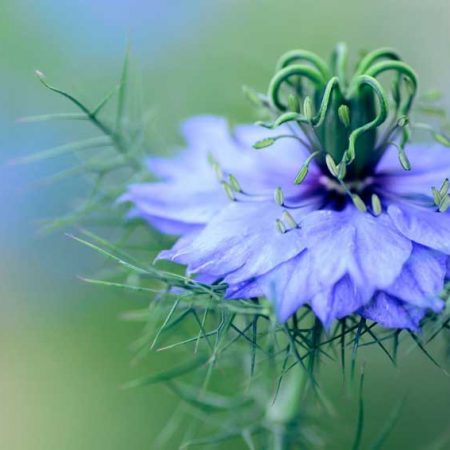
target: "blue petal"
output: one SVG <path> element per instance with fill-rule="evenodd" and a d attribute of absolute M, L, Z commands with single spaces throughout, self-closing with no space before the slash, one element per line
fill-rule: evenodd
<path fill-rule="evenodd" d="M 207 116 L 196 116 L 183 122 L 181 128 L 181 132 L 187 144 L 187 148 L 169 158 L 155 157 L 149 157 L 146 161 L 149 171 L 164 179 L 194 178 L 197 176 L 214 175 L 208 162 L 208 154 L 220 152 L 221 157 L 226 158 L 235 147 L 232 139 L 227 121 L 223 117 Z"/>
<path fill-rule="evenodd" d="M 155 226 L 164 232 L 168 229 L 164 226 L 166 222 L 170 224 L 171 233 L 180 234 L 184 233 L 186 229 L 190 229 L 194 226 L 204 225 L 223 207 L 230 203 L 222 187 L 217 182 L 209 190 L 188 184 L 170 183 L 150 183 L 133 185 L 129 186 L 127 193 L 122 196 L 118 201 L 129 201 L 133 203 L 135 214 L 147 220 Z"/>
<path fill-rule="evenodd" d="M 413 331 L 417 331 L 421 320 L 425 314 L 426 310 L 425 309 L 413 306 L 383 292 L 379 292 L 370 303 L 359 311 L 360 315 L 368 319 L 376 322 L 387 328 L 405 328 Z"/>
<path fill-rule="evenodd" d="M 226 299 L 247 299 L 264 296 L 264 292 L 260 285 L 258 278 L 254 278 L 238 283 L 234 284 L 230 284 L 227 289 L 225 296 Z"/>
<path fill-rule="evenodd" d="M 202 227 L 201 225 L 183 222 L 178 220 L 172 220 L 149 215 L 142 211 L 137 208 L 132 208 L 127 214 L 127 219 L 133 219 L 137 218 L 145 220 L 153 225 L 157 229 L 163 233 L 173 235 L 183 235 L 199 229 Z"/>
<path fill-rule="evenodd" d="M 405 236 L 415 242 L 450 255 L 450 213 L 440 213 L 429 209 L 421 208 L 411 205 L 399 205 L 389 205 L 388 212 L 398 230 Z"/>
<path fill-rule="evenodd" d="M 259 285 L 261 286 L 266 296 L 275 306 L 277 317 L 280 322 L 284 322 L 312 297 L 317 288 L 314 278 L 310 276 L 309 267 L 309 257 L 306 251 L 299 255 L 281 264 L 270 272 L 258 278 Z"/>
<path fill-rule="evenodd" d="M 237 284 L 269 271 L 279 264 L 299 254 L 305 247 L 301 229 L 294 229 L 282 235 L 277 229 L 275 220 L 281 216 L 282 209 L 272 202 L 232 202 L 206 226 L 192 242 L 179 248 L 171 254 L 171 260 L 187 265 L 190 272 L 199 273 L 206 272 L 232 284 Z"/>
<path fill-rule="evenodd" d="M 386 289 L 387 293 L 400 299 L 412 305 L 423 308 L 430 308 L 437 312 L 441 310 L 443 306 L 443 302 L 437 297 L 442 292 L 446 270 L 446 256 L 441 253 L 431 250 L 419 245 L 414 245 L 412 254 L 404 266 L 400 275 L 390 287 Z"/>
<path fill-rule="evenodd" d="M 412 167 L 411 171 L 407 171 L 403 170 L 399 162 L 397 149 L 393 146 L 386 152 L 377 168 L 377 175 L 384 189 L 394 193 L 403 195 L 420 194 L 425 194 L 431 197 L 431 186 L 439 187 L 444 179 L 450 176 L 450 149 L 438 144 L 418 144 L 406 146 L 406 151 Z"/>
<path fill-rule="evenodd" d="M 310 303 L 315 313 L 321 320 L 325 327 L 329 328 L 333 320 L 342 318 L 352 314 L 370 300 L 363 293 L 361 289 L 357 289 L 349 275 L 345 275 L 336 283 L 328 288 L 318 293 L 312 298 Z"/>
<path fill-rule="evenodd" d="M 412 247 L 410 240 L 401 235 L 393 226 L 388 216 L 384 214 L 378 217 L 374 217 L 367 213 L 362 213 L 351 206 L 340 212 L 323 210 L 314 212 L 306 216 L 302 223 L 308 250 L 311 255 L 310 273 L 325 288 L 333 285 L 348 273 L 356 288 L 367 298 L 371 297 L 376 289 L 387 287 L 393 283 L 411 253 Z"/>
<path fill-rule="evenodd" d="M 147 163 L 151 171 L 166 180 L 162 182 L 131 185 L 128 190 L 119 200 L 133 202 L 135 209 L 133 215 L 138 215 L 151 223 L 162 231 L 174 234 L 182 234 L 208 222 L 227 204 L 228 200 L 211 164 L 208 160 L 212 157 L 220 166 L 226 178 L 230 173 L 236 176 L 244 190 L 248 193 L 255 194 L 258 199 L 272 199 L 275 187 L 283 187 L 286 200 L 296 205 L 304 201 L 304 198 L 313 193 L 316 186 L 316 180 L 313 176 L 301 186 L 295 186 L 292 182 L 298 169 L 306 157 L 305 150 L 292 139 L 277 141 L 273 148 L 257 151 L 251 146 L 255 141 L 274 133 L 257 126 L 242 126 L 237 129 L 236 135 L 231 135 L 226 119 L 215 117 L 203 116 L 190 119 L 183 124 L 182 131 L 189 147 L 172 159 L 150 158 Z M 311 171 L 315 170 L 312 164 Z"/>

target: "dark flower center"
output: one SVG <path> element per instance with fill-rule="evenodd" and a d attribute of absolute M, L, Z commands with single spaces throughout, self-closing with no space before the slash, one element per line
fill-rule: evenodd
<path fill-rule="evenodd" d="M 296 50 L 287 53 L 280 58 L 266 95 L 250 93 L 259 104 L 271 117 L 271 121 L 258 123 L 272 130 L 283 124 L 289 128 L 289 133 L 271 137 L 255 143 L 257 149 L 267 147 L 282 138 L 298 139 L 312 154 L 302 165 L 295 180 L 297 185 L 305 179 L 310 162 L 315 159 L 327 181 L 324 185 L 334 195 L 345 194 L 360 204 L 360 196 L 368 191 L 368 182 L 385 151 L 390 145 L 397 148 L 400 163 L 405 170 L 411 170 L 404 146 L 411 138 L 409 115 L 417 90 L 417 78 L 415 73 L 393 49 L 380 49 L 367 54 L 356 64 L 353 74 L 349 77 L 347 50 L 341 43 L 333 53 L 330 65 L 310 51 Z M 390 88 L 384 88 L 379 79 L 383 76 L 384 85 L 390 83 Z"/>

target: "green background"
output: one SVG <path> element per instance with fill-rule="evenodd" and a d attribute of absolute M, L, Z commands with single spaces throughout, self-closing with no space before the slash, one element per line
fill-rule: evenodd
<path fill-rule="evenodd" d="M 127 38 L 133 43 L 133 61 L 142 73 L 143 99 L 156 112 L 158 140 L 167 143 L 153 151 L 161 151 L 177 140 L 176 129 L 180 119 L 199 113 L 217 113 L 238 120 L 252 121 L 252 112 L 241 93 L 243 83 L 262 89 L 266 86 L 279 53 L 292 48 L 308 48 L 326 57 L 337 41 L 346 41 L 353 52 L 380 46 L 395 46 L 420 75 L 421 89 L 438 88 L 450 97 L 450 3 L 446 0 L 311 1 L 265 0 L 167 0 L 163 1 L 71 0 L 0 0 L 0 145 L 1 151 L 0 196 L 3 218 L 0 222 L 0 399 L 0 448 L 14 450 L 149 449 L 178 401 L 161 387 L 123 391 L 119 386 L 136 375 L 171 364 L 170 357 L 154 357 L 144 366 L 133 366 L 130 345 L 139 335 L 140 327 L 119 321 L 119 314 L 146 303 L 144 299 L 84 285 L 76 276 L 90 274 L 101 268 L 102 260 L 66 237 L 63 229 L 49 235 L 39 235 L 39 220 L 68 212 L 82 196 L 86 185 L 79 179 L 69 179 L 56 186 L 38 187 L 40 180 L 74 163 L 69 157 L 26 167 L 8 164 L 8 160 L 92 134 L 92 130 L 73 124 L 20 124 L 17 119 L 27 115 L 68 110 L 65 103 L 41 87 L 33 75 L 33 69 L 43 70 L 54 83 L 66 86 L 91 101 L 99 99 L 118 78 Z M 364 352 L 367 363 L 367 409 L 365 437 L 374 436 L 397 401 L 407 394 L 407 402 L 400 420 L 385 449 L 450 449 L 450 379 L 417 351 L 404 352 L 397 370 L 378 352 Z M 328 449 L 348 449 L 355 425 L 355 400 L 346 395 L 337 365 L 328 364 L 323 369 L 326 390 L 336 407 L 335 415 L 319 421 L 321 429 L 332 436 Z M 432 348 L 435 355 L 443 361 L 447 344 L 443 338 Z M 172 441 L 166 449 L 176 448 Z"/>

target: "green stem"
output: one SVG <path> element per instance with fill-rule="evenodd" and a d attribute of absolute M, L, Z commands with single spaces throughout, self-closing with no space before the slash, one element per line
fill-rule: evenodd
<path fill-rule="evenodd" d="M 297 433 L 294 428 L 298 424 L 302 403 L 302 398 L 306 385 L 307 375 L 303 368 L 296 366 L 287 373 L 279 391 L 276 400 L 268 405 L 266 413 L 266 417 L 270 427 L 271 427 L 273 436 L 272 445 L 273 450 L 290 450 L 295 448 L 292 439 L 292 435 Z"/>

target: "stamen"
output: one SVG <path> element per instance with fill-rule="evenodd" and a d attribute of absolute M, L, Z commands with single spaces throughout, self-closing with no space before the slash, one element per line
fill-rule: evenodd
<path fill-rule="evenodd" d="M 446 195 L 442 201 L 439 207 L 439 212 L 442 213 L 446 212 L 447 210 L 450 206 L 450 196 Z"/>
<path fill-rule="evenodd" d="M 218 163 L 214 162 L 212 165 L 213 169 L 218 180 L 218 181 L 222 182 L 224 178 L 224 174 L 222 169 L 220 165 Z"/>
<path fill-rule="evenodd" d="M 298 97 L 292 94 L 291 93 L 288 97 L 288 107 L 291 112 L 299 113 L 300 111 L 300 105 L 298 99 Z"/>
<path fill-rule="evenodd" d="M 230 174 L 229 177 L 229 184 L 230 186 L 235 192 L 240 193 L 242 192 L 242 189 L 240 184 L 234 175 Z"/>
<path fill-rule="evenodd" d="M 303 182 L 307 175 L 309 170 L 309 166 L 311 162 L 311 161 L 321 152 L 317 151 L 313 153 L 312 153 L 305 161 L 295 178 L 294 180 L 294 184 L 300 184 Z"/>
<path fill-rule="evenodd" d="M 225 182 L 222 183 L 225 192 L 228 198 L 232 201 L 236 201 L 235 193 L 229 184 Z"/>
<path fill-rule="evenodd" d="M 308 96 L 306 96 L 304 100 L 303 107 L 303 113 L 306 118 L 308 122 L 312 122 L 311 121 L 313 117 L 312 108 L 311 98 Z"/>
<path fill-rule="evenodd" d="M 450 184 L 449 180 L 450 179 L 446 178 L 441 186 L 440 190 L 439 191 L 440 195 L 443 196 L 447 195 L 449 190 Z"/>
<path fill-rule="evenodd" d="M 327 154 L 325 158 L 325 161 L 328 169 L 331 174 L 332 175 L 337 178 L 338 178 L 339 171 L 338 167 L 335 162 L 333 158 L 330 154 Z"/>
<path fill-rule="evenodd" d="M 437 207 L 439 212 L 444 213 L 450 206 L 450 195 L 448 194 L 450 185 L 448 177 L 442 184 L 439 190 L 432 186 L 432 193 L 434 202 Z"/>
<path fill-rule="evenodd" d="M 262 149 L 270 146 L 274 144 L 276 140 L 276 139 L 272 137 L 268 137 L 258 141 L 253 144 L 253 148 L 256 149 Z"/>
<path fill-rule="evenodd" d="M 348 106 L 343 104 L 338 109 L 338 114 L 339 118 L 344 126 L 347 128 L 350 126 L 350 110 Z"/>
<path fill-rule="evenodd" d="M 382 212 L 382 208 L 380 199 L 378 195 L 374 193 L 373 195 L 372 193 L 371 200 L 372 210 L 375 216 L 379 216 Z"/>
<path fill-rule="evenodd" d="M 274 192 L 274 199 L 276 203 L 280 206 L 282 206 L 284 203 L 284 194 L 281 188 L 282 187 L 277 187 Z"/>
<path fill-rule="evenodd" d="M 280 219 L 276 219 L 276 224 L 278 231 L 282 234 L 286 233 L 287 230 L 285 224 Z"/>
<path fill-rule="evenodd" d="M 357 208 L 359 210 L 362 212 L 367 212 L 367 207 L 359 195 L 353 193 L 352 195 L 351 193 L 351 198 L 353 202 L 353 203 Z"/>
<path fill-rule="evenodd" d="M 285 210 L 282 214 L 282 219 L 292 228 L 298 228 L 298 224 L 289 212 Z"/>
<path fill-rule="evenodd" d="M 440 133 L 435 132 L 433 135 L 434 139 L 438 142 L 447 147 L 450 147 L 450 139 L 447 138 L 447 137 Z"/>

